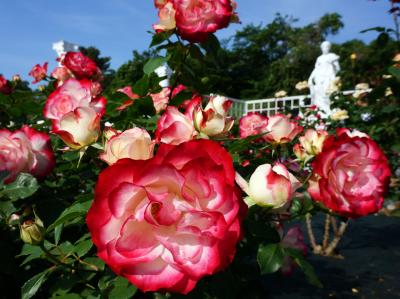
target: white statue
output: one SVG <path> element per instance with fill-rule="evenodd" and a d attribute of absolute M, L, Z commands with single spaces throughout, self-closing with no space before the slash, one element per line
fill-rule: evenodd
<path fill-rule="evenodd" d="M 321 45 L 322 55 L 318 57 L 315 67 L 309 78 L 308 82 L 311 94 L 311 101 L 312 105 L 315 105 L 325 113 L 324 117 L 328 117 L 331 113 L 330 104 L 330 96 L 332 91 L 331 86 L 334 82 L 337 74 L 340 70 L 339 60 L 339 56 L 333 53 L 330 53 L 331 47 L 331 43 L 325 40 Z"/>
<path fill-rule="evenodd" d="M 155 69 L 154 73 L 155 72 L 159 78 L 166 77 L 166 79 L 162 80 L 159 84 L 162 88 L 169 87 L 170 85 L 170 79 L 173 74 L 173 72 L 171 68 L 169 67 L 167 63 L 164 64 L 156 69 Z"/>

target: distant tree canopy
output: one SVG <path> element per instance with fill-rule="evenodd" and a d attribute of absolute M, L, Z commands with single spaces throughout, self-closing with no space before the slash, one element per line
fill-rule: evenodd
<path fill-rule="evenodd" d="M 344 26 L 341 16 L 335 13 L 325 15 L 315 22 L 302 27 L 296 27 L 297 18 L 277 14 L 272 22 L 266 25 L 247 25 L 230 38 L 222 42 L 222 46 L 216 57 L 206 57 L 202 63 L 195 61 L 188 61 L 200 82 L 196 88 L 200 93 L 218 93 L 237 98 L 245 99 L 270 97 L 277 91 L 283 89 L 290 93 L 296 93 L 294 87 L 298 81 L 307 80 L 314 66 L 316 58 L 321 54 L 320 46 L 321 42 L 338 33 Z M 342 71 L 339 75 L 343 78 L 343 88 L 352 89 L 358 82 L 368 82 L 373 84 L 379 81 L 397 50 L 397 43 L 386 33 L 381 33 L 378 38 L 369 44 L 359 40 L 351 40 L 341 44 L 334 44 L 332 50 L 341 57 Z M 122 65 L 113 75 L 113 79 L 108 86 L 110 90 L 133 84 L 142 77 L 142 69 L 147 59 L 156 54 L 148 51 L 141 53 L 134 51 L 132 60 Z M 109 70 L 109 58 L 99 58 L 100 53 L 89 47 L 87 50 L 103 69 Z M 357 58 L 351 60 L 351 54 L 356 54 Z"/>

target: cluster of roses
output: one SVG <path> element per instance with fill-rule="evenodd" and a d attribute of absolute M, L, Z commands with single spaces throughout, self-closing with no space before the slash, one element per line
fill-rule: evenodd
<path fill-rule="evenodd" d="M 159 16 L 160 20 L 159 24 L 154 25 L 153 28 L 158 32 L 177 30 L 177 32 L 182 38 L 191 42 L 203 42 L 207 38 L 209 34 L 226 27 L 232 22 L 237 22 L 240 20 L 235 12 L 236 6 L 235 0 L 154 0 L 155 5 L 159 10 Z"/>
<path fill-rule="evenodd" d="M 39 179 L 43 178 L 51 172 L 55 164 L 55 160 L 49 136 L 34 129 L 24 125 L 22 128 L 13 132 L 6 129 L 0 129 L 0 172 L 7 172 L 3 182 L 7 184 L 14 181 L 18 175 L 22 172 L 31 174 Z"/>
<path fill-rule="evenodd" d="M 375 213 L 381 209 L 390 179 L 390 170 L 387 159 L 377 144 L 366 134 L 355 130 L 337 129 L 336 137 L 323 130 L 308 129 L 303 136 L 299 137 L 299 143 L 295 145 L 293 149 L 298 161 L 304 164 L 311 160 L 312 176 L 309 182 L 308 192 L 315 201 L 323 203 L 325 207 L 342 216 L 353 218 Z M 288 170 L 283 163 L 278 162 L 274 166 L 267 164 L 259 166 L 253 174 L 248 184 L 239 175 L 237 181 L 245 192 L 249 195 L 248 202 L 276 209 L 281 208 L 288 204 L 295 191 L 301 184 Z M 240 119 L 240 137 L 262 134 L 262 138 L 273 144 L 284 144 L 293 140 L 303 130 L 295 122 L 290 120 L 287 116 L 278 114 L 269 118 L 257 113 L 252 113 Z"/>
<path fill-rule="evenodd" d="M 100 82 L 102 78 L 101 72 L 94 61 L 79 52 L 69 52 L 60 58 L 61 65 L 52 72 L 51 76 L 56 79 L 54 83 L 56 87 L 55 91 L 51 93 L 47 100 L 43 111 L 45 117 L 52 121 L 52 132 L 60 136 L 63 141 L 70 147 L 74 149 L 81 149 L 95 142 L 98 138 L 100 134 L 100 120 L 105 112 L 106 100 L 101 94 L 102 89 Z M 47 66 L 45 63 L 44 67 L 35 66 L 31 73 L 37 83 L 45 77 Z"/>

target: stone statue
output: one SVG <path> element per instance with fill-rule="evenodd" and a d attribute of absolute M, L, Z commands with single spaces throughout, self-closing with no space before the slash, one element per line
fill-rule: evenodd
<path fill-rule="evenodd" d="M 312 105 L 315 105 L 325 113 L 324 117 L 328 117 L 331 113 L 330 104 L 330 97 L 332 90 L 331 86 L 334 84 L 337 73 L 340 71 L 339 59 L 340 57 L 334 53 L 330 53 L 331 47 L 331 43 L 325 40 L 321 45 L 322 55 L 318 57 L 315 67 L 309 78 L 308 82 L 311 94 L 311 101 Z"/>

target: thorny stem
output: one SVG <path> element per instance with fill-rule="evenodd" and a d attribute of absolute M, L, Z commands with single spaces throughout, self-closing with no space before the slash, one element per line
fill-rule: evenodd
<path fill-rule="evenodd" d="M 333 217 L 331 217 L 331 222 L 333 230 L 334 235 L 337 235 L 338 231 L 337 223 L 335 218 Z"/>

